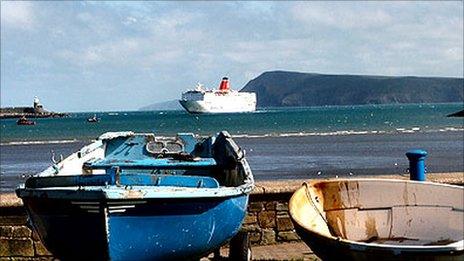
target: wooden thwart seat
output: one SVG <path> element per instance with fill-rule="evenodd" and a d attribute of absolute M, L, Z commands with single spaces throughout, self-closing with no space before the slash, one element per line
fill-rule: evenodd
<path fill-rule="evenodd" d="M 108 169 L 116 167 L 127 169 L 187 169 L 210 168 L 215 167 L 217 164 L 214 158 L 200 158 L 189 161 L 177 160 L 169 158 L 150 158 L 129 160 L 125 159 L 115 159 L 107 158 L 105 159 L 89 162 L 84 163 L 84 168 L 95 169 Z"/>

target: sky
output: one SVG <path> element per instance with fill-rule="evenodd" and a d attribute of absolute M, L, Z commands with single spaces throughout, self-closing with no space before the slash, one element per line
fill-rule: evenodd
<path fill-rule="evenodd" d="M 210 88 L 217 88 L 222 77 L 229 76 L 232 88 L 239 89 L 265 71 L 282 70 L 316 73 L 409 76 L 463 77 L 463 2 L 389 2 L 383 1 L 331 2 L 247 1 L 191 2 L 129 1 L 89 2 L 59 1 L 19 2 L 1 1 L 1 70 L 0 99 L 2 107 L 31 105 L 34 96 L 38 96 L 46 109 L 66 112 L 132 110 L 151 104 L 179 98 L 182 91 L 193 88 L 199 82 Z"/>

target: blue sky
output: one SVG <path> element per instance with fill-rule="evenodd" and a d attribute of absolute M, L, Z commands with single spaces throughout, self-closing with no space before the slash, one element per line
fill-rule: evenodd
<path fill-rule="evenodd" d="M 183 90 L 194 87 L 198 81 L 208 87 L 217 87 L 222 76 L 229 75 L 233 89 L 239 89 L 265 71 L 278 70 L 341 74 L 440 76 L 463 77 L 463 2 L 284 2 L 101 2 L 9 2 L 1 1 L 1 106 L 29 105 L 35 95 L 40 97 L 46 108 L 57 111 L 91 111 L 134 110 L 149 104 L 178 98 Z"/>

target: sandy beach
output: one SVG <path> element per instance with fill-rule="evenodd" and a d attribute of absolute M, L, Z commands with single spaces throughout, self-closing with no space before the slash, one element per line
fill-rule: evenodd
<path fill-rule="evenodd" d="M 306 178 L 360 175 L 402 174 L 406 174 L 409 166 L 405 153 L 412 148 L 420 148 L 426 150 L 429 154 L 426 160 L 427 171 L 436 173 L 453 172 L 462 172 L 464 168 L 463 158 L 464 154 L 464 134 L 461 130 L 457 132 L 445 132 L 398 134 L 355 135 L 292 137 L 245 139 L 238 139 L 237 142 L 244 147 L 257 180 Z"/>

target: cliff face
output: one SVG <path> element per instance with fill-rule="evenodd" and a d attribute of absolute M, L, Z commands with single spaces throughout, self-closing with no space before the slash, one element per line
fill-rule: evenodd
<path fill-rule="evenodd" d="M 463 78 L 421 77 L 397 77 L 350 75 L 330 75 L 280 71 L 273 71 L 264 73 L 247 83 L 241 91 L 252 91 L 256 93 L 259 107 L 280 106 L 310 106 L 333 105 L 378 104 L 395 103 L 430 103 L 463 102 L 464 96 Z"/>

